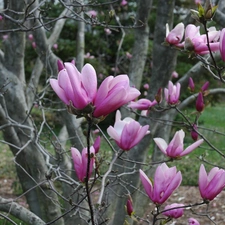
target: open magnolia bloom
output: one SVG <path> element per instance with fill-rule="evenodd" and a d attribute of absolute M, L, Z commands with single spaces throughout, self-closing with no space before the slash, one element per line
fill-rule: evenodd
<path fill-rule="evenodd" d="M 77 115 L 91 114 L 96 118 L 105 116 L 138 97 L 141 93 L 136 88 L 130 87 L 129 83 L 129 79 L 127 75 L 119 75 L 115 77 L 109 76 L 103 81 L 98 90 L 97 89 L 97 81 L 96 72 L 92 65 L 86 63 L 80 73 L 73 63 L 65 63 L 65 67 L 61 62 L 58 62 L 58 66 L 59 70 L 58 79 L 50 79 L 50 83 L 53 89 L 61 100 L 67 105 L 70 112 Z"/>
<path fill-rule="evenodd" d="M 127 151 L 129 150 L 140 142 L 144 136 L 150 133 L 150 131 L 148 131 L 149 126 L 148 125 L 142 126 L 136 121 L 133 119 L 129 117 L 127 117 L 122 120 L 121 119 L 121 114 L 119 110 L 117 110 L 116 115 L 116 120 L 113 128 L 111 125 L 107 130 L 107 132 L 111 138 L 113 138 L 117 144 L 122 150 L 126 150 Z"/>
<path fill-rule="evenodd" d="M 212 200 L 222 191 L 225 186 L 225 170 L 221 169 L 220 169 L 217 167 L 212 168 L 208 175 L 207 174 L 204 165 L 202 164 L 200 168 L 199 175 L 199 190 L 202 198 L 206 200 Z"/>
<path fill-rule="evenodd" d="M 96 96 L 94 100 L 94 108 L 93 116 L 97 118 L 103 116 L 105 116 L 131 101 L 138 97 L 141 93 L 136 88 L 130 87 L 129 81 L 129 77 L 126 75 L 119 75 L 115 77 L 109 76 L 103 81 L 98 90 Z"/>
<path fill-rule="evenodd" d="M 184 150 L 184 146 L 183 142 L 185 135 L 184 131 L 182 130 L 176 132 L 173 138 L 169 144 L 167 144 L 165 140 L 161 138 L 156 138 L 152 139 L 154 140 L 156 144 L 162 152 L 162 153 L 171 158 L 179 158 L 188 154 L 198 147 L 198 146 L 202 144 L 204 140 L 202 139 L 199 140 L 195 142 Z"/>
<path fill-rule="evenodd" d="M 164 163 L 157 167 L 154 177 L 154 182 L 151 181 L 147 176 L 141 169 L 139 170 L 140 174 L 140 178 L 146 192 L 148 196 L 154 203 L 158 204 L 162 204 L 169 198 L 173 191 L 177 189 L 179 186 L 182 180 L 182 176 L 180 171 L 177 172 L 177 170 L 175 166 L 170 168 L 165 164 L 167 163 Z"/>

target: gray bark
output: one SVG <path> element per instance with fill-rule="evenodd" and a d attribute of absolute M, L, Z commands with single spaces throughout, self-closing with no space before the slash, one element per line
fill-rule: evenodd
<path fill-rule="evenodd" d="M 8 213 L 9 213 L 29 225 L 44 225 L 45 223 L 44 221 L 40 219 L 37 215 L 33 214 L 30 210 L 27 209 L 15 202 L 11 201 L 8 200 L 1 197 L 0 198 L 0 211 L 2 211 Z"/>
<path fill-rule="evenodd" d="M 150 13 L 152 2 L 151 0 L 141 0 L 143 1 L 138 1 L 138 6 L 135 25 L 136 23 L 137 28 L 134 29 L 134 38 L 135 40 L 132 52 L 132 56 L 131 61 L 129 67 L 129 77 L 132 85 L 136 85 L 134 86 L 138 89 L 140 89 L 141 85 L 142 78 L 145 65 L 148 51 L 149 37 L 149 31 L 148 20 Z"/>

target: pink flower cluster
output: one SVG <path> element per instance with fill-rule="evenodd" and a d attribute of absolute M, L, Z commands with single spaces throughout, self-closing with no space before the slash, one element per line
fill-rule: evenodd
<path fill-rule="evenodd" d="M 61 68 L 58 75 L 58 79 L 50 79 L 50 83 L 53 89 L 61 100 L 67 105 L 73 107 L 78 110 L 82 110 L 89 106 L 93 109 L 91 113 L 95 118 L 107 116 L 110 113 L 139 96 L 140 92 L 136 88 L 130 87 L 129 83 L 129 79 L 127 75 L 119 75 L 115 77 L 109 76 L 104 80 L 97 90 L 97 79 L 96 72 L 92 65 L 88 64 L 84 65 L 80 73 L 73 63 L 65 63 L 65 67 L 62 63 L 59 63 Z"/>
<path fill-rule="evenodd" d="M 180 23 L 175 26 L 175 28 L 170 31 L 167 24 L 167 28 L 165 41 L 169 44 L 177 47 L 178 48 L 186 50 L 190 52 L 194 52 L 197 54 L 205 54 L 209 53 L 209 48 L 207 42 L 207 36 L 204 34 L 200 34 L 200 27 L 192 24 L 187 25 L 186 29 L 183 23 Z M 215 27 L 209 27 L 208 30 L 209 44 L 211 51 L 219 51 L 220 41 L 221 37 L 220 36 L 220 31 L 217 31 Z"/>

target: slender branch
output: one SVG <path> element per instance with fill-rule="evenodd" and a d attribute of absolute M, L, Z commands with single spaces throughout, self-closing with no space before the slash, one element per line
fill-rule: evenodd
<path fill-rule="evenodd" d="M 113 160 L 112 160 L 106 173 L 104 174 L 101 185 L 101 190 L 97 204 L 98 203 L 100 205 L 101 205 L 104 192 L 106 184 L 106 179 L 112 170 L 113 166 L 115 162 L 118 157 L 119 153 L 117 153 L 119 152 L 115 153 Z"/>

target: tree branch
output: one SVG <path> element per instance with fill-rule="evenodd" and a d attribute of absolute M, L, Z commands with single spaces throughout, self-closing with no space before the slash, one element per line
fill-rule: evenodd
<path fill-rule="evenodd" d="M 2 211 L 8 213 L 9 213 L 17 218 L 30 225 L 43 225 L 46 223 L 40 219 L 40 218 L 30 211 L 24 207 L 15 202 L 5 199 L 1 197 L 0 198 L 0 211 Z"/>

